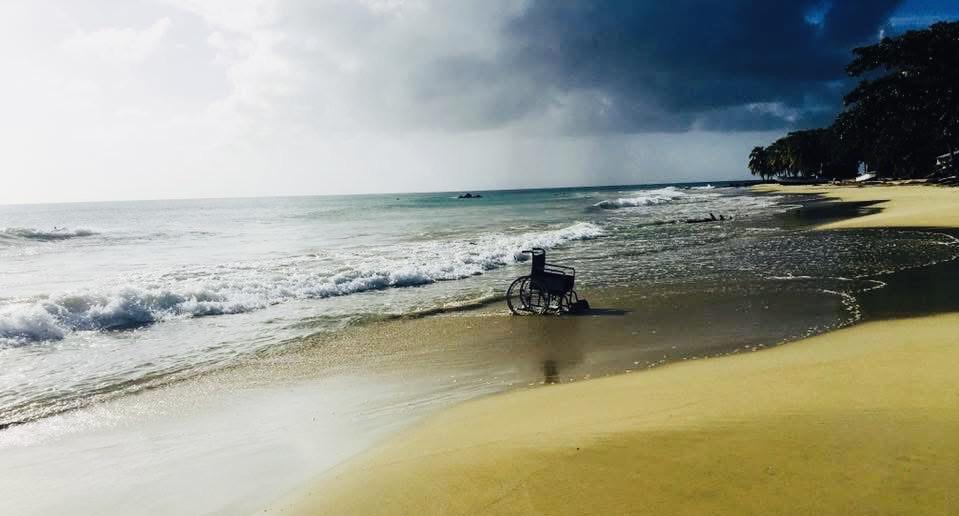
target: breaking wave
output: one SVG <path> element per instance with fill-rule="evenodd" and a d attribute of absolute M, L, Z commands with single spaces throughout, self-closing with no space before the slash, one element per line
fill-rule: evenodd
<path fill-rule="evenodd" d="M 65 228 L 55 228 L 51 230 L 42 230 L 33 228 L 15 227 L 8 227 L 0 229 L 0 241 L 7 240 L 46 241 L 54 241 L 65 240 L 73 238 L 91 236 L 98 233 L 88 229 L 78 229 L 72 230 Z"/>
<path fill-rule="evenodd" d="M 514 235 L 488 234 L 471 241 L 435 241 L 412 243 L 360 252 L 301 256 L 254 263 L 237 263 L 204 268 L 186 268 L 133 280 L 129 285 L 104 291 L 57 294 L 28 302 L 16 302 L 0 309 L 0 344 L 15 345 L 39 341 L 60 340 L 73 331 L 104 331 L 134 328 L 168 319 L 241 313 L 292 300 L 325 298 L 388 288 L 415 286 L 470 277 L 513 263 L 525 261 L 528 257 L 520 251 L 533 247 L 552 248 L 572 241 L 592 239 L 603 234 L 601 227 L 588 223 L 577 223 L 564 228 Z"/>
<path fill-rule="evenodd" d="M 666 187 L 658 189 L 643 191 L 633 197 L 626 197 L 615 199 L 601 201 L 593 205 L 595 208 L 606 209 L 613 209 L 635 207 L 660 205 L 691 198 L 696 196 L 675 187 Z"/>

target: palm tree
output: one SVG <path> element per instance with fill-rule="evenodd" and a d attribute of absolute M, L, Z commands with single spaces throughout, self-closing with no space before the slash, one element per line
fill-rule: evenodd
<path fill-rule="evenodd" d="M 754 175 L 826 178 L 853 178 L 861 161 L 884 177 L 922 177 L 935 170 L 936 157 L 959 149 L 959 22 L 939 22 L 924 30 L 910 31 L 894 38 L 884 38 L 880 43 L 855 49 L 854 58 L 847 68 L 849 75 L 863 79 L 844 97 L 845 109 L 828 128 L 792 132 L 768 146 L 754 148 L 749 157 L 749 169 Z"/>
<path fill-rule="evenodd" d="M 764 181 L 768 176 L 772 176 L 772 172 L 769 161 L 769 156 L 765 148 L 761 146 L 758 146 L 753 148 L 749 156 L 748 167 L 752 175 L 759 175 Z"/>

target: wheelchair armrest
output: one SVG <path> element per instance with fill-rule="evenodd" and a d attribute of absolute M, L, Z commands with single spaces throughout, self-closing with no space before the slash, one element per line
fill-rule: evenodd
<path fill-rule="evenodd" d="M 559 265 L 555 264 L 547 263 L 545 265 L 547 271 L 570 276 L 575 276 L 575 269 L 572 267 Z"/>

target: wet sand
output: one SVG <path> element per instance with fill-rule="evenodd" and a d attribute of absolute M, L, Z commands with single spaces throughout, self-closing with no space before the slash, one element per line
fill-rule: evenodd
<path fill-rule="evenodd" d="M 346 463 L 270 507 L 273 512 L 308 514 L 495 513 L 570 514 L 597 513 L 699 514 L 953 514 L 959 506 L 959 382 L 959 313 L 865 323 L 762 352 L 680 363 L 648 371 L 493 396 L 455 406 Z M 781 192 L 816 193 L 864 208 L 861 216 L 826 224 L 825 228 L 858 227 L 959 227 L 959 190 L 924 186 L 877 187 L 781 188 Z"/>

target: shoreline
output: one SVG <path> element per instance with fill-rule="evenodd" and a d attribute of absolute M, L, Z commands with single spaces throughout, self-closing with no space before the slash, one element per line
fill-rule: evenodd
<path fill-rule="evenodd" d="M 959 395 L 951 376 L 959 365 L 959 314 L 944 315 L 863 323 L 765 351 L 672 365 L 647 371 L 558 386 L 515 391 L 455 405 L 333 469 L 269 509 L 298 514 L 446 512 L 529 513 L 637 512 L 689 514 L 806 513 L 814 511 L 839 514 L 904 512 L 944 514 L 956 503 L 947 492 L 959 483 L 953 464 L 959 460 Z M 755 191 L 818 195 L 862 208 L 861 215 L 821 225 L 821 229 L 898 227 L 958 228 L 959 216 L 950 209 L 959 198 L 959 190 L 912 185 L 867 187 L 754 187 Z"/>

